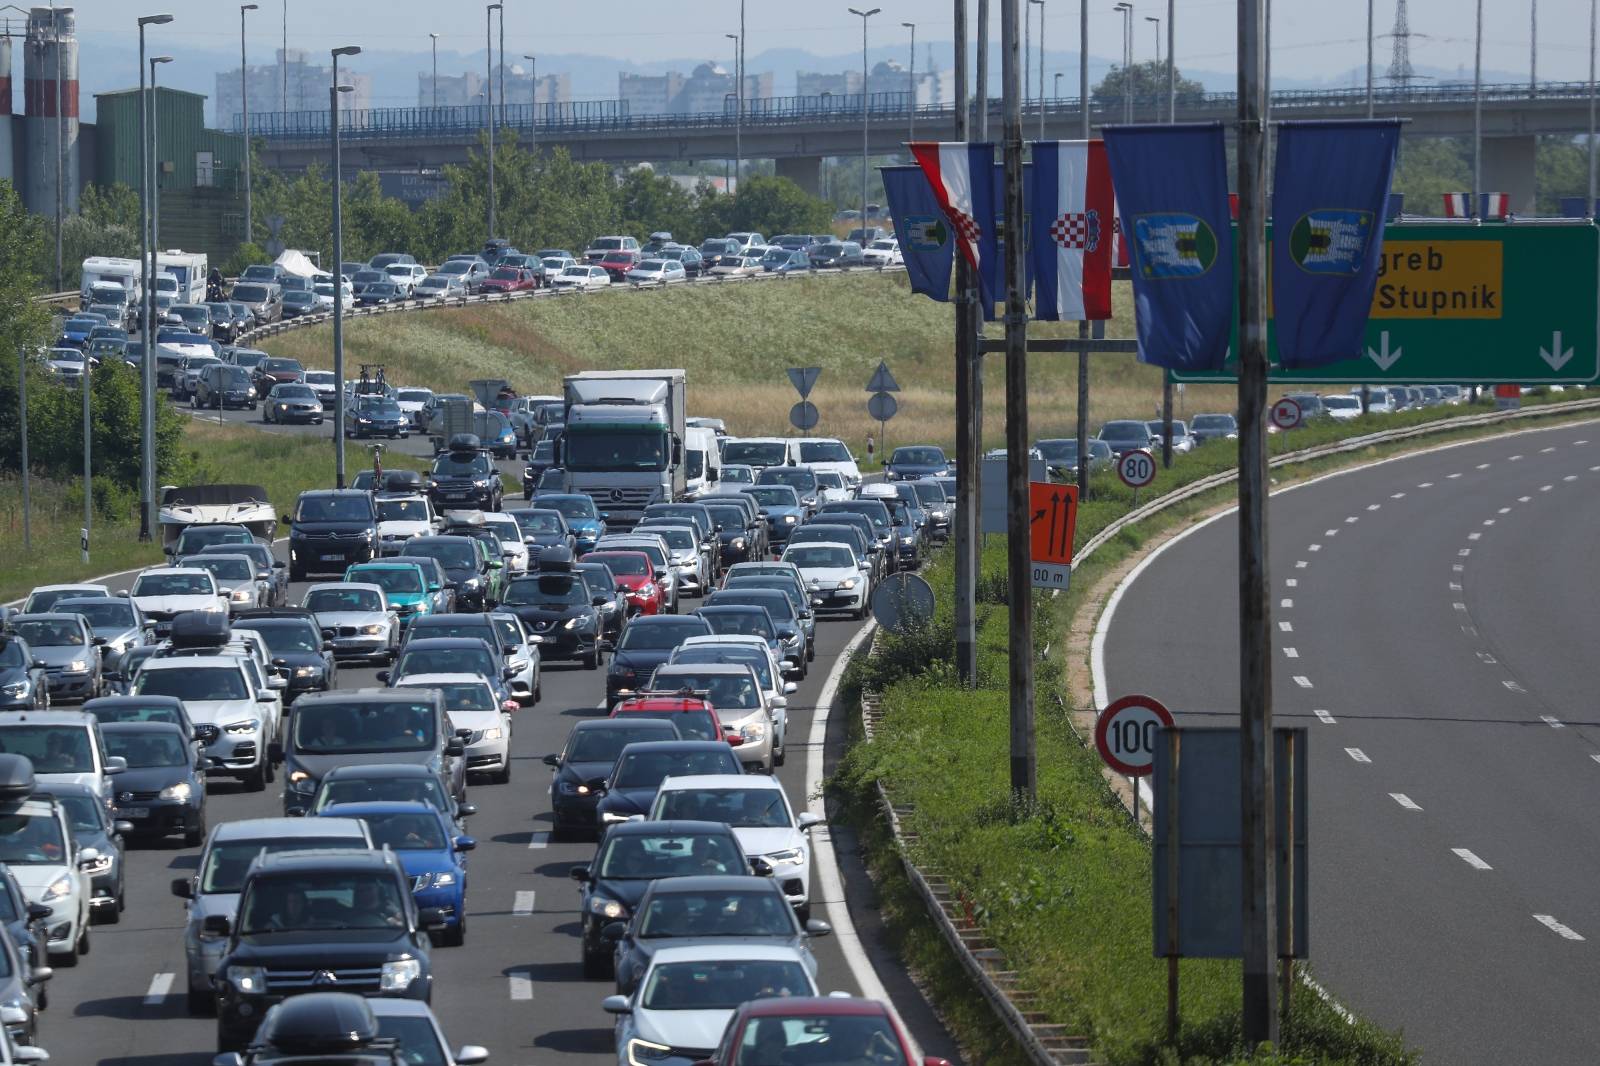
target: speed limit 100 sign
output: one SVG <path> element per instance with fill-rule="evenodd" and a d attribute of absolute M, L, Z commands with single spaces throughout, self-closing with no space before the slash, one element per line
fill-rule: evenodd
<path fill-rule="evenodd" d="M 1148 696 L 1132 695 L 1118 699 L 1101 712 L 1095 726 L 1096 746 L 1104 761 L 1117 773 L 1127 776 L 1147 776 L 1152 770 L 1157 738 L 1162 727 L 1174 727 L 1172 714 L 1158 701 Z"/>
<path fill-rule="evenodd" d="M 1117 468 L 1120 479 L 1129 486 L 1136 489 L 1147 486 L 1155 479 L 1156 467 L 1153 455 L 1148 450 L 1136 449 L 1124 453 L 1118 461 Z"/>

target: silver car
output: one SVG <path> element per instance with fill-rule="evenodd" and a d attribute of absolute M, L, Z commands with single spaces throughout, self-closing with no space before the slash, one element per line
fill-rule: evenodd
<path fill-rule="evenodd" d="M 399 645 L 399 625 L 397 613 L 389 606 L 382 586 L 368 583 L 341 582 L 314 584 L 307 591 L 300 606 L 313 612 L 327 642 L 337 657 L 361 657 L 392 663 Z"/>
<path fill-rule="evenodd" d="M 58 601 L 50 608 L 50 613 L 76 614 L 83 618 L 100 644 L 103 670 L 108 673 L 115 673 L 125 652 L 133 648 L 145 646 L 153 626 L 129 598 L 104 596 L 70 598 Z"/>

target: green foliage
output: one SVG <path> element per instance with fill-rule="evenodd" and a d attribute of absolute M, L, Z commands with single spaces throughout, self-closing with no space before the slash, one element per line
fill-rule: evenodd
<path fill-rule="evenodd" d="M 270 263 L 272 259 L 261 247 L 253 242 L 244 242 L 239 245 L 227 261 L 218 266 L 225 277 L 236 277 L 251 265 Z"/>
<path fill-rule="evenodd" d="M 770 237 L 780 233 L 812 233 L 825 231 L 831 223 L 832 212 L 825 202 L 808 194 L 790 179 L 778 177 L 747 176 L 730 204 L 731 210 L 726 219 L 730 224 L 719 232 L 754 230 Z"/>
<path fill-rule="evenodd" d="M 65 290 L 77 289 L 81 283 L 81 262 L 90 255 L 138 259 L 139 237 L 137 226 L 139 215 L 137 191 L 120 183 L 109 188 L 90 184 L 84 189 L 80 198 L 79 212 L 64 219 L 62 226 L 62 284 Z M 54 246 L 52 230 L 50 239 L 42 242 L 38 270 L 41 277 L 49 280 L 49 288 L 54 286 Z M 41 217 L 40 225 L 49 228 L 53 223 Z"/>
<path fill-rule="evenodd" d="M 1426 139 L 1407 139 L 1402 142 L 1391 190 L 1406 196 L 1405 210 L 1413 214 L 1438 215 L 1443 213 L 1443 193 L 1469 191 L 1472 187 L 1470 141 L 1458 138 L 1430 138 Z"/>
<path fill-rule="evenodd" d="M 1560 214 L 1560 200 L 1564 197 L 1586 197 L 1588 187 L 1588 148 L 1570 137 L 1540 137 L 1536 157 L 1537 213 L 1541 216 L 1556 216 Z"/>
<path fill-rule="evenodd" d="M 1168 92 L 1168 69 L 1165 62 L 1148 61 L 1126 68 L 1115 65 L 1099 83 L 1091 89 L 1091 97 L 1096 103 L 1120 102 L 1130 90 L 1136 101 L 1158 100 L 1165 104 Z M 1201 82 L 1184 78 L 1179 70 L 1176 74 L 1176 91 L 1179 104 L 1198 103 L 1205 91 Z"/>

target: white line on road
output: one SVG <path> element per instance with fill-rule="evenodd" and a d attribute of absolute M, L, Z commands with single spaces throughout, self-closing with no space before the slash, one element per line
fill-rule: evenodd
<path fill-rule="evenodd" d="M 1456 479 L 1461 478 L 1462 474 L 1458 472 L 1456 473 L 1452 473 L 1446 476 L 1449 479 Z"/>
<path fill-rule="evenodd" d="M 1482 651 L 1475 653 L 1480 661 L 1487 665 L 1493 665 L 1497 663 L 1497 659 L 1492 654 Z"/>
<path fill-rule="evenodd" d="M 1547 454 L 1552 452 L 1556 450 L 1554 446 L 1541 448 L 1540 453 L 1543 454 Z"/>
<path fill-rule="evenodd" d="M 1465 557 L 1470 556 L 1471 552 L 1471 548 L 1463 548 L 1458 551 L 1458 557 Z"/>
<path fill-rule="evenodd" d="M 1355 761 L 1364 764 L 1370 764 L 1372 759 L 1358 747 L 1347 747 L 1343 750 Z"/>
<path fill-rule="evenodd" d="M 1291 588 L 1297 587 L 1298 581 L 1294 578 L 1287 578 L 1285 581 L 1285 586 Z"/>
<path fill-rule="evenodd" d="M 1517 693 L 1525 693 L 1526 691 L 1519 683 L 1513 680 L 1504 680 L 1502 683 L 1508 690 Z"/>
<path fill-rule="evenodd" d="M 1325 531 L 1325 536 L 1330 538 L 1334 537 L 1338 535 L 1339 530 L 1335 528 L 1336 529 L 1329 529 Z"/>
<path fill-rule="evenodd" d="M 1572 482 L 1577 480 L 1577 475 L 1565 475 L 1562 480 L 1565 482 Z"/>
<path fill-rule="evenodd" d="M 1309 563 L 1305 560 L 1298 560 L 1295 565 L 1297 569 L 1304 569 L 1308 567 Z"/>
<path fill-rule="evenodd" d="M 1564 724 L 1557 717 L 1546 715 L 1541 715 L 1541 720 L 1552 728 L 1557 729 L 1564 728 Z"/>
<path fill-rule="evenodd" d="M 1401 499 L 1406 496 L 1406 492 L 1400 491 L 1402 492 L 1397 492 L 1391 495 L 1390 499 Z"/>
<path fill-rule="evenodd" d="M 1292 647 L 1285 647 L 1283 650 L 1286 658 L 1293 659 L 1299 658 L 1299 654 L 1297 649 Z"/>
<path fill-rule="evenodd" d="M 1512 509 L 1509 507 L 1502 507 L 1498 509 L 1498 513 L 1502 515 L 1509 513 Z"/>
<path fill-rule="evenodd" d="M 1291 609 L 1294 605 L 1294 600 L 1291 598 L 1283 598 L 1280 602 L 1280 607 L 1284 609 Z"/>
<path fill-rule="evenodd" d="M 1294 675 L 1293 680 L 1299 687 L 1308 689 L 1313 687 L 1312 683 L 1308 677 L 1303 675 Z"/>
<path fill-rule="evenodd" d="M 527 971 L 513 971 L 507 975 L 508 981 L 510 998 L 514 1001 L 528 1001 L 533 999 L 533 985 L 531 973 Z"/>
<path fill-rule="evenodd" d="M 1308 546 L 1308 550 L 1311 552 L 1319 552 L 1323 546 L 1319 543 L 1313 543 Z"/>
<path fill-rule="evenodd" d="M 1488 469 L 1491 464 L 1489 463 L 1481 463 L 1476 466 L 1476 469 L 1481 470 Z"/>
<path fill-rule="evenodd" d="M 1589 467 L 1590 472 L 1600 472 L 1600 465 L 1598 465 Z"/>
<path fill-rule="evenodd" d="M 1464 564 L 1452 564 L 1452 571 L 1457 573 L 1464 572 Z"/>
<path fill-rule="evenodd" d="M 174 982 L 175 978 L 175 973 L 158 973 L 153 976 L 142 1003 L 147 1006 L 160 1005 L 168 993 Z"/>
<path fill-rule="evenodd" d="M 550 832 L 532 832 L 528 846 L 529 849 L 543 849 L 547 847 L 549 842 Z"/>
<path fill-rule="evenodd" d="M 1547 484 L 1542 486 L 1541 486 L 1539 491 L 1543 492 L 1547 492 L 1553 489 L 1553 484 Z"/>
<path fill-rule="evenodd" d="M 1482 534 L 1481 531 L 1475 531 L 1468 534 L 1468 541 L 1475 541 L 1481 539 Z"/>
<path fill-rule="evenodd" d="M 1600 754 L 1591 754 L 1590 758 L 1600 764 Z"/>
<path fill-rule="evenodd" d="M 1557 920 L 1553 916 L 1545 914 L 1534 914 L 1533 918 L 1563 938 L 1572 941 L 1584 941 L 1585 937 L 1570 928 Z"/>
<path fill-rule="evenodd" d="M 1492 870 L 1491 866 L 1467 848 L 1452 848 L 1452 852 L 1473 868 L 1480 870 Z"/>
<path fill-rule="evenodd" d="M 534 910 L 536 899 L 536 892 L 532 890 L 519 890 L 515 892 L 513 910 L 514 916 L 523 917 L 530 916 Z"/>
<path fill-rule="evenodd" d="M 1422 809 L 1418 804 L 1403 793 L 1389 793 L 1390 797 L 1396 801 L 1402 808 L 1414 811 L 1421 811 Z"/>
<path fill-rule="evenodd" d="M 1354 524 L 1360 521 L 1359 516 L 1350 516 L 1345 519 L 1346 524 Z"/>
<path fill-rule="evenodd" d="M 1463 602 L 1457 601 L 1452 604 L 1453 608 L 1458 611 L 1467 611 L 1467 605 Z"/>
<path fill-rule="evenodd" d="M 1588 439 L 1579 439 L 1572 442 L 1573 445 L 1584 445 L 1588 443 Z"/>
<path fill-rule="evenodd" d="M 1280 631 L 1286 633 L 1293 632 L 1293 626 L 1291 622 L 1282 620 L 1277 623 L 1278 624 Z"/>
<path fill-rule="evenodd" d="M 1366 509 L 1370 512 L 1375 511 L 1380 509 L 1382 505 L 1379 503 L 1369 504 Z"/>
<path fill-rule="evenodd" d="M 1459 582 L 1450 582 L 1448 585 L 1449 590 L 1458 592 L 1462 591 L 1463 587 Z"/>
<path fill-rule="evenodd" d="M 1492 518 L 1490 519 L 1486 519 L 1482 522 L 1484 526 L 1491 526 L 1495 525 L 1497 520 Z"/>
<path fill-rule="evenodd" d="M 1421 489 L 1425 489 L 1433 486 L 1434 482 L 1425 482 L 1417 484 L 1417 488 Z"/>
<path fill-rule="evenodd" d="M 1328 711 L 1324 709 L 1317 709 L 1313 712 L 1323 724 L 1332 725 L 1337 724 L 1334 716 Z M 1600 762 L 1600 756 L 1596 756 L 1596 760 Z"/>
<path fill-rule="evenodd" d="M 1474 626 L 1464 625 L 1460 627 L 1462 632 L 1467 636 L 1475 638 L 1478 636 L 1478 632 Z"/>
<path fill-rule="evenodd" d="M 1531 502 L 1532 497 L 1525 495 L 1518 497 L 1518 502 L 1524 503 Z"/>
<path fill-rule="evenodd" d="M 1509 457 L 1509 461 L 1519 461 L 1524 457 L 1520 454 L 1516 454 Z"/>

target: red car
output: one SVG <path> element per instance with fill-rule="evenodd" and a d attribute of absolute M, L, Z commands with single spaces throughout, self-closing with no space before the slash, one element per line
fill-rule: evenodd
<path fill-rule="evenodd" d="M 607 551 L 590 552 L 584 556 L 584 561 L 597 561 L 606 563 L 625 592 L 629 615 L 654 615 L 662 613 L 664 606 L 663 591 L 654 579 L 651 557 L 642 552 L 620 551 Z"/>
<path fill-rule="evenodd" d="M 743 1066 L 747 1064 L 870 1062 L 886 1066 L 951 1066 L 946 1059 L 931 1057 L 915 1059 L 908 1041 L 888 1007 L 874 1000 L 839 997 L 774 997 L 748 1001 L 735 1010 L 712 1057 L 697 1061 L 693 1066 Z"/>
<path fill-rule="evenodd" d="M 480 291 L 487 293 L 533 290 L 539 286 L 539 275 L 525 268 L 505 266 L 497 268 L 481 283 Z"/>
<path fill-rule="evenodd" d="M 663 695 L 657 692 L 620 700 L 608 717 L 635 715 L 672 720 L 676 723 L 684 739 L 703 740 L 723 739 L 733 747 L 743 743 L 742 737 L 723 726 L 713 706 L 707 701 L 694 696 Z"/>
<path fill-rule="evenodd" d="M 604 269 L 614 282 L 621 282 L 625 280 L 625 275 L 642 261 L 640 254 L 635 251 L 613 251 L 607 253 L 599 260 L 598 265 Z"/>

